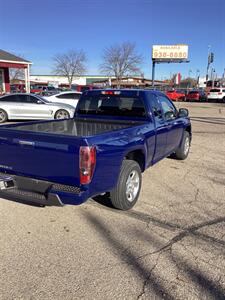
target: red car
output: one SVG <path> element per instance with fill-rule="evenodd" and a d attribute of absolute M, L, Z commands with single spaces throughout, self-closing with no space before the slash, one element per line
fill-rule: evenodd
<path fill-rule="evenodd" d="M 181 101 L 179 100 L 184 101 L 185 99 L 185 93 L 181 91 L 175 90 L 169 90 L 171 91 L 167 91 L 166 94 L 168 98 L 169 96 L 170 100 L 175 101 Z"/>
<path fill-rule="evenodd" d="M 35 85 L 30 85 L 30 92 L 34 94 L 40 94 L 42 91 L 43 90 L 39 87 Z"/>
<path fill-rule="evenodd" d="M 196 91 L 191 91 L 187 94 L 186 99 L 186 101 L 206 101 L 207 99 L 207 97 L 204 91 L 198 90 L 194 90 Z"/>

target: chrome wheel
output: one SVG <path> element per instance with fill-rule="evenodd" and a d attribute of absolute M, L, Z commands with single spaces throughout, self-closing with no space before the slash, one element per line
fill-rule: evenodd
<path fill-rule="evenodd" d="M 59 110 L 56 114 L 55 119 L 68 119 L 70 117 L 68 112 L 65 110 Z"/>
<path fill-rule="evenodd" d="M 139 191 L 140 184 L 140 180 L 138 172 L 136 170 L 132 170 L 134 171 L 131 171 L 126 182 L 126 196 L 128 201 L 130 202 L 134 201 Z"/>
<path fill-rule="evenodd" d="M 0 111 L 0 123 L 2 123 L 6 121 L 6 115 L 4 111 Z"/>
<path fill-rule="evenodd" d="M 186 137 L 184 145 L 184 154 L 187 155 L 189 151 L 190 145 L 190 141 L 189 137 Z"/>

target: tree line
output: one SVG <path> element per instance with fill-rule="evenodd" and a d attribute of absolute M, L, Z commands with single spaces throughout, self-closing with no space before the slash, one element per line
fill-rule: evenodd
<path fill-rule="evenodd" d="M 141 75 L 141 66 L 143 62 L 143 58 L 141 54 L 139 54 L 134 43 L 128 42 L 124 42 L 124 43 L 117 45 L 110 46 L 104 49 L 102 57 L 102 62 L 99 67 L 99 70 L 102 74 L 115 77 L 118 87 L 120 86 L 120 82 L 123 77 L 131 75 Z M 54 61 L 54 67 L 53 72 L 57 75 L 64 75 L 68 80 L 70 88 L 74 78 L 85 74 L 87 70 L 87 56 L 83 50 L 71 50 L 66 53 L 55 55 L 53 59 Z"/>

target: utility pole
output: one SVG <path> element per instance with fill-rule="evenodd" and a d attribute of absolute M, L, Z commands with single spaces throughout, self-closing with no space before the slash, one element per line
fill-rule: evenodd
<path fill-rule="evenodd" d="M 196 85 L 198 89 L 199 87 L 199 83 L 200 71 L 198 68 L 196 71 Z"/>
<path fill-rule="evenodd" d="M 211 77 L 212 81 L 212 88 L 214 88 L 215 80 L 215 70 L 216 69 L 212 68 L 212 74 L 211 72 L 212 79 Z"/>
<path fill-rule="evenodd" d="M 209 60 L 210 53 L 211 47 L 211 45 L 208 45 L 208 53 L 207 58 L 208 60 L 207 65 L 206 78 L 206 83 L 208 81 L 208 77 L 209 65 L 210 65 Z"/>
<path fill-rule="evenodd" d="M 209 51 L 211 48 L 211 46 L 208 46 L 208 59 L 207 67 L 206 78 L 206 83 L 208 80 L 209 74 L 208 74 L 209 72 L 210 63 L 211 65 L 214 61 L 214 53 L 210 51 Z M 211 76 L 212 78 L 212 74 L 211 72 Z"/>

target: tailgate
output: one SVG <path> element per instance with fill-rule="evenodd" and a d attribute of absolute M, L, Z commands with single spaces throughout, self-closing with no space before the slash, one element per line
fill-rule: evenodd
<path fill-rule="evenodd" d="M 22 176 L 26 176 L 38 179 L 65 184 L 76 185 L 77 187 L 80 183 L 79 174 L 79 147 L 84 141 L 82 138 L 59 135 L 45 134 L 21 131 L 10 129 L 0 129 L 0 172 L 5 172 Z"/>

